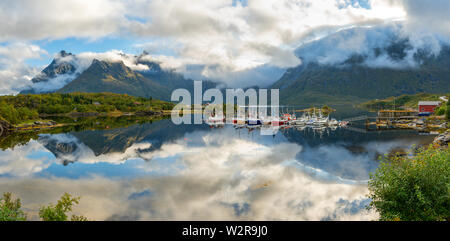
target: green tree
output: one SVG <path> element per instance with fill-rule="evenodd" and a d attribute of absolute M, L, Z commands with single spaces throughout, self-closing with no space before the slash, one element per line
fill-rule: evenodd
<path fill-rule="evenodd" d="M 425 149 L 420 149 L 413 157 L 403 156 L 395 156 L 385 157 L 371 178 L 368 184 L 370 193 L 369 197 L 373 200 L 368 207 L 377 211 L 380 216 L 380 220 L 402 220 L 407 221 L 422 220 L 426 221 L 437 220 L 450 220 L 450 148 L 433 148 L 431 146 Z"/>
<path fill-rule="evenodd" d="M 435 109 L 435 114 L 438 116 L 444 115 L 446 113 L 447 107 L 446 105 L 443 105 Z"/>
<path fill-rule="evenodd" d="M 19 121 L 19 114 L 15 108 L 14 107 L 14 106 L 2 101 L 1 103 L 0 101 L 0 116 L 1 116 L 6 120 L 12 124 L 17 124 Z"/>
<path fill-rule="evenodd" d="M 32 110 L 26 107 L 20 107 L 16 109 L 19 115 L 21 121 L 22 120 L 33 120 L 39 118 L 39 115 L 37 111 L 36 110 Z"/>
<path fill-rule="evenodd" d="M 68 215 L 67 213 L 72 211 L 73 204 L 79 204 L 80 197 L 72 197 L 69 193 L 65 193 L 58 201 L 56 205 L 50 204 L 46 206 L 40 208 L 39 213 L 40 218 L 44 221 L 68 221 Z M 72 215 L 71 221 L 87 221 L 87 217 Z"/>
<path fill-rule="evenodd" d="M 26 216 L 22 210 L 21 209 L 21 203 L 20 199 L 13 200 L 12 197 L 11 193 L 8 193 L 8 192 L 3 194 L 3 198 L 0 198 L 0 221 L 26 221 Z"/>

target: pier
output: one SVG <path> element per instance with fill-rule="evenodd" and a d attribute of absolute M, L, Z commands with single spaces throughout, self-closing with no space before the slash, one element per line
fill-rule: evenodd
<path fill-rule="evenodd" d="M 368 131 L 392 129 L 415 129 L 419 130 L 432 129 L 436 129 L 445 128 L 445 123 L 438 118 L 434 118 L 426 117 L 419 116 L 417 111 L 405 110 L 381 110 L 377 112 L 377 116 L 369 116 L 365 115 L 349 118 L 342 120 L 349 123 L 349 125 L 353 125 L 358 124 L 358 122 L 364 121 L 365 129 Z"/>

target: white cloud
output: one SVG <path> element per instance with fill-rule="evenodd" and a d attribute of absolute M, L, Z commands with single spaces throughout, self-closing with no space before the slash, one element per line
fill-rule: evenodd
<path fill-rule="evenodd" d="M 431 1 L 415 0 L 403 0 L 403 2 L 405 9 L 408 13 L 407 17 L 408 21 L 409 32 L 413 33 L 416 35 L 423 35 L 427 36 L 432 35 L 437 35 L 446 40 L 450 42 L 450 19 L 448 15 L 450 11 L 450 2 L 446 0 L 435 0 Z"/>
<path fill-rule="evenodd" d="M 65 1 L 51 0 L 38 1 L 32 0 L 18 0 L 16 1 L 2 1 L 0 4 L 0 22 L 2 23 L 0 27 L 0 41 L 24 40 L 57 39 L 72 37 L 84 37 L 93 39 L 116 33 L 121 30 L 121 25 L 127 22 L 124 16 L 124 2 L 113 0 L 93 0 L 87 1 L 69 0 Z"/>
<path fill-rule="evenodd" d="M 19 42 L 4 45 L 0 45 L 0 95 L 13 94 L 17 93 L 26 86 L 29 85 L 30 81 L 40 71 L 36 68 L 33 68 L 28 66 L 25 61 L 29 59 L 36 59 L 48 54 L 38 46 Z"/>
<path fill-rule="evenodd" d="M 435 34 L 444 39 L 449 39 L 448 1 L 441 0 L 424 3 L 423 1 L 411 0 L 394 1 L 390 0 L 369 0 L 370 9 L 364 8 L 361 4 L 346 0 L 325 0 L 321 1 L 307 0 L 249 0 L 244 7 L 239 1 L 234 7 L 231 0 L 206 1 L 196 0 L 187 2 L 182 0 L 134 0 L 130 1 L 120 0 L 65 1 L 49 0 L 42 1 L 20 0 L 0 3 L 0 20 L 4 23 L 0 28 L 0 41 L 28 41 L 46 39 L 62 39 L 70 37 L 96 39 L 109 36 L 137 38 L 141 43 L 136 47 L 149 50 L 153 58 L 161 62 L 163 67 L 176 69 L 182 73 L 198 78 L 206 78 L 225 83 L 231 78 L 231 86 L 240 81 L 243 87 L 257 83 L 261 85 L 268 84 L 268 80 L 261 77 L 268 70 L 267 66 L 277 68 L 293 67 L 302 63 L 292 53 L 300 44 L 329 35 L 340 29 L 363 25 L 373 26 L 394 20 L 406 20 L 407 30 L 413 44 L 425 42 L 435 50 L 440 46 Z M 103 57 L 117 59 L 117 55 Z M 255 73 L 253 79 L 249 73 Z M 133 67 L 132 63 L 125 64 Z"/>
<path fill-rule="evenodd" d="M 42 152 L 44 148 L 36 141 L 30 141 L 27 145 L 21 146 L 17 146 L 16 148 L 3 151 L 0 151 L 0 175 L 8 175 L 13 177 L 28 176 L 42 171 L 49 167 L 51 164 L 55 162 L 53 157 L 50 155 L 42 155 L 42 157 L 36 158 L 30 158 L 23 153 Z"/>
<path fill-rule="evenodd" d="M 333 30 L 341 27 L 364 23 L 376 23 L 395 18 L 404 18 L 405 14 L 401 6 L 391 4 L 387 1 L 373 1 L 371 10 L 353 6 L 342 8 L 335 0 L 317 1 L 304 0 L 298 1 L 287 0 L 283 1 L 249 1 L 245 7 L 238 3 L 236 7 L 231 6 L 230 1 L 190 1 L 187 6 L 184 1 L 175 0 L 167 1 L 150 1 L 147 5 L 134 13 L 139 17 L 148 18 L 148 24 L 134 24 L 132 29 L 138 36 L 165 37 L 183 46 L 176 49 L 176 58 L 168 58 L 171 64 L 176 61 L 181 70 L 187 70 L 184 66 L 192 64 L 203 66 L 202 73 L 204 77 L 218 80 L 227 83 L 230 76 L 246 73 L 248 70 L 267 65 L 283 68 L 297 66 L 302 62 L 293 55 L 293 50 L 301 40 L 310 34 L 311 30 L 319 28 Z"/>
<path fill-rule="evenodd" d="M 203 67 L 202 77 L 225 82 L 231 76 L 235 76 L 235 80 L 256 82 L 247 76 L 249 72 L 262 73 L 251 69 L 269 67 L 283 68 L 295 66 L 301 63 L 292 52 L 299 42 L 315 28 L 332 29 L 362 23 L 382 21 L 388 19 L 404 17 L 404 12 L 400 6 L 391 6 L 388 1 L 371 1 L 372 9 L 361 8 L 357 5 L 349 5 L 342 1 L 328 0 L 321 1 L 305 0 L 271 0 L 263 1 L 249 0 L 245 7 L 238 2 L 234 7 L 231 0 L 207 1 L 196 0 L 192 1 L 174 0 L 167 1 L 157 0 L 152 1 L 146 0 L 123 1 L 119 0 L 66 1 L 50 0 L 42 1 L 21 0 L 0 3 L 0 21 L 4 23 L 0 28 L 0 41 L 13 41 L 18 40 L 27 41 L 45 39 L 63 39 L 69 37 L 96 39 L 111 35 L 136 37 L 142 39 L 159 39 L 158 46 L 153 46 L 148 50 L 157 50 L 160 43 L 162 47 L 175 46 L 172 57 L 156 52 L 154 57 L 163 60 L 163 66 L 177 66 L 182 73 L 189 72 L 188 64 Z M 264 85 L 267 80 L 260 79 Z M 348 5 L 345 9 L 341 5 Z"/>

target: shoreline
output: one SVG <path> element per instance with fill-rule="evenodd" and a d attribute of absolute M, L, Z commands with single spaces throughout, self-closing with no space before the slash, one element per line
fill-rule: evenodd
<path fill-rule="evenodd" d="M 3 119 L 0 119 L 0 137 L 4 137 L 11 133 L 34 131 L 63 127 L 67 126 L 76 125 L 76 123 L 59 123 L 53 120 L 48 120 L 44 118 L 59 117 L 77 118 L 90 117 L 116 117 L 116 118 L 128 116 L 145 117 L 155 117 L 162 116 L 170 114 L 171 111 L 166 111 L 162 110 L 160 111 L 150 111 L 128 112 L 112 112 L 108 113 L 88 112 L 74 112 L 63 114 L 40 114 L 39 117 L 44 119 L 40 119 L 29 121 L 33 123 L 23 123 L 16 125 L 11 124 Z"/>

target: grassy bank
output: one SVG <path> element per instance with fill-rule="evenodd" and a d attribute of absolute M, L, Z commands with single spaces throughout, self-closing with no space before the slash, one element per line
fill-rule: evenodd
<path fill-rule="evenodd" d="M 0 96 L 0 116 L 10 123 L 16 125 L 25 124 L 40 120 L 44 118 L 48 119 L 49 116 L 60 116 L 64 115 L 77 116 L 94 116 L 99 115 L 118 116 L 130 113 L 144 115 L 150 115 L 153 113 L 160 113 L 172 109 L 174 105 L 171 103 L 150 98 L 136 97 L 124 94 L 102 93 L 70 93 L 68 94 L 54 93 L 48 94 L 32 94 L 12 96 Z"/>
<path fill-rule="evenodd" d="M 416 109 L 418 106 L 418 101 L 440 101 L 440 96 L 445 96 L 450 97 L 450 93 L 444 94 L 438 94 L 418 93 L 420 94 L 408 95 L 403 95 L 396 97 L 390 97 L 385 99 L 379 100 L 372 100 L 361 104 L 361 107 L 368 109 L 374 110 L 383 109 L 395 109 L 393 108 Z"/>

